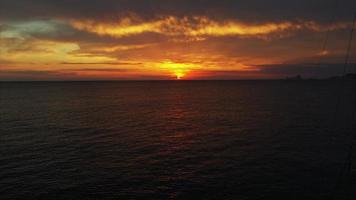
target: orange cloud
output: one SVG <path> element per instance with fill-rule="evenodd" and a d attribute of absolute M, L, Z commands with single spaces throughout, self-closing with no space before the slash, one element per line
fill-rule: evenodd
<path fill-rule="evenodd" d="M 263 23 L 265 24 L 247 24 L 232 20 L 223 21 L 221 22 L 210 19 L 206 17 L 185 17 L 181 18 L 170 16 L 168 17 L 162 18 L 152 21 L 134 20 L 130 18 L 125 18 L 115 23 L 103 23 L 91 20 L 73 20 L 70 22 L 73 27 L 77 29 L 82 30 L 104 36 L 118 37 L 117 38 L 145 33 L 157 33 L 169 36 L 188 36 L 192 37 L 213 36 L 226 36 L 230 35 L 245 36 L 261 36 L 291 30 L 307 30 L 319 32 L 319 31 L 334 30 L 348 27 L 348 23 L 343 23 L 328 25 L 321 25 L 313 21 L 295 22 Z"/>

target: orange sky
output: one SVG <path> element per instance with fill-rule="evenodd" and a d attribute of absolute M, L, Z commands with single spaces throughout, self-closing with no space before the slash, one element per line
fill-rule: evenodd
<path fill-rule="evenodd" d="M 297 12 L 296 16 L 282 17 L 271 8 L 271 13 L 259 13 L 252 7 L 251 13 L 239 17 L 229 13 L 229 3 L 219 5 L 216 16 L 188 9 L 183 4 L 178 4 L 177 8 L 159 8 L 159 4 L 151 3 L 147 10 L 150 15 L 146 17 L 145 8 L 136 9 L 138 2 L 132 3 L 124 11 L 108 9 L 106 3 L 100 4 L 96 1 L 88 1 L 82 13 L 64 4 L 56 5 L 55 1 L 47 3 L 29 5 L 29 16 L 15 16 L 5 10 L 0 17 L 0 80 L 7 80 L 109 80 L 184 79 L 235 79 L 280 78 L 305 72 L 306 76 L 313 76 L 311 70 L 321 60 L 329 67 L 326 74 L 319 74 L 315 76 L 331 75 L 336 69 L 331 69 L 342 62 L 346 42 L 352 18 L 340 19 L 327 23 L 322 19 L 329 16 L 324 11 L 318 14 Z M 11 1 L 4 1 L 4 7 L 19 13 L 27 11 L 13 6 Z M 326 49 L 322 50 L 322 41 L 330 30 L 330 40 Z M 202 5 L 201 8 L 211 9 L 214 5 Z M 86 12 L 94 12 L 93 16 L 87 16 Z M 54 12 L 43 12 L 44 7 Z M 188 6 L 191 1 L 184 1 Z M 111 1 L 107 4 L 117 5 Z M 200 7 L 192 2 L 192 6 Z M 352 16 L 351 12 L 344 15 Z"/>

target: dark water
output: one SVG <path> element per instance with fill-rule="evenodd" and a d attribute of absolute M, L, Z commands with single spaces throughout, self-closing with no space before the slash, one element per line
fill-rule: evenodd
<path fill-rule="evenodd" d="M 0 199 L 274 199 L 327 199 L 334 196 L 338 199 L 351 198 L 350 191 L 355 190 L 350 170 L 344 170 L 350 144 L 350 116 L 352 104 L 347 99 L 353 90 L 340 90 L 339 83 L 323 81 L 308 81 L 298 82 L 276 81 L 174 82 L 84 82 L 62 83 L 1 83 L 0 117 Z M 339 108 L 337 106 L 338 94 L 343 94 Z"/>

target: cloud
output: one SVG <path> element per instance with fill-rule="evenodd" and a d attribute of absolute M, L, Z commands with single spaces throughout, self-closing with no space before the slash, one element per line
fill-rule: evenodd
<path fill-rule="evenodd" d="M 22 77 L 31 76 L 36 77 L 69 78 L 101 78 L 105 77 L 121 79 L 139 77 L 171 77 L 172 73 L 185 72 L 195 77 L 211 77 L 232 79 L 237 78 L 279 77 L 300 74 L 310 74 L 310 69 L 316 69 L 312 63 L 317 63 L 322 59 L 326 63 L 337 65 L 343 61 L 352 15 L 356 6 L 356 1 L 350 0 L 342 1 L 342 6 L 337 6 L 334 0 L 300 0 L 296 1 L 272 0 L 265 2 L 258 0 L 91 0 L 84 1 L 79 0 L 0 0 L 0 63 L 3 70 L 18 70 L 18 72 L 8 72 L 7 76 Z M 330 30 L 330 39 L 324 52 L 321 48 L 325 33 Z M 335 67 L 324 67 L 325 74 L 331 72 L 336 73 Z M 336 15 L 335 20 L 331 21 L 332 15 Z M 354 52 L 350 58 L 354 62 Z"/>
<path fill-rule="evenodd" d="M 325 64 L 321 65 L 311 64 L 269 64 L 267 65 L 259 65 L 250 70 L 193 70 L 189 72 L 189 76 L 193 79 L 204 80 L 221 80 L 252 79 L 284 79 L 288 77 L 292 77 L 300 75 L 304 78 L 328 78 L 336 76 L 341 76 L 343 73 L 344 64 Z M 347 73 L 356 73 L 356 63 L 351 63 L 347 68 Z"/>
<path fill-rule="evenodd" d="M 71 42 L 62 42 L 29 38 L 24 39 L 22 38 L 0 38 L 0 60 L 2 64 L 7 63 L 27 64 L 38 65 L 50 64 L 71 63 L 111 63 L 115 64 L 116 59 L 105 55 L 87 54 L 83 54 L 79 52 L 81 47 L 77 43 Z"/>
<path fill-rule="evenodd" d="M 144 63 L 136 62 L 90 62 L 92 63 L 86 62 L 64 62 L 60 64 L 67 65 L 119 65 L 123 66 L 134 65 L 141 65 Z"/>
<path fill-rule="evenodd" d="M 49 70 L 0 70 L 0 81 L 19 81 L 17 80 L 25 81 L 45 81 L 74 80 L 136 80 L 165 80 L 170 79 L 170 76 L 167 76 L 167 74 L 157 74 L 147 73 L 147 72 L 128 69 L 108 68 L 84 68 L 80 69 L 71 69 Z"/>
<path fill-rule="evenodd" d="M 350 26 L 348 23 L 342 23 L 327 25 L 322 25 L 312 21 L 290 22 L 271 23 L 255 24 L 248 24 L 232 20 L 227 20 L 219 22 L 206 17 L 188 17 L 178 18 L 173 16 L 169 16 L 152 21 L 146 21 L 128 18 L 121 19 L 116 23 L 103 23 L 99 21 L 87 20 L 71 20 L 70 24 L 76 29 L 98 34 L 98 35 L 115 37 L 119 38 L 146 33 L 156 33 L 168 36 L 185 36 L 194 37 L 217 36 L 243 36 L 250 37 L 255 36 L 257 37 L 272 34 L 281 34 L 287 31 L 306 30 L 319 32 L 330 30 L 344 29 Z"/>
<path fill-rule="evenodd" d="M 336 63 L 337 64 L 281 64 L 263 65 L 255 66 L 260 69 L 259 72 L 261 74 L 266 74 L 266 75 L 270 74 L 280 78 L 292 76 L 301 75 L 308 78 L 327 78 L 333 76 L 337 76 L 342 75 L 345 65 Z M 348 73 L 356 73 L 356 63 L 351 63 L 347 66 L 346 71 Z"/>
<path fill-rule="evenodd" d="M 183 16 L 189 16 L 200 15 L 213 16 L 218 19 L 233 18 L 245 22 L 283 21 L 298 18 L 306 20 L 314 20 L 320 22 L 328 22 L 330 16 L 333 12 L 337 12 L 338 20 L 344 21 L 349 17 L 348 13 L 353 13 L 356 6 L 355 0 L 344 0 L 337 5 L 336 0 L 316 0 L 312 1 L 308 0 L 289 1 L 283 0 L 270 0 L 266 3 L 259 0 L 168 0 L 85 0 L 34 0 L 30 1 L 26 0 L 2 0 L 0 3 L 0 19 L 13 19 L 44 18 L 79 19 L 96 19 L 102 21 L 109 21 L 118 17 L 122 17 L 134 13 L 146 19 L 152 19 L 158 16 L 166 15 Z"/>
<path fill-rule="evenodd" d="M 67 80 L 71 79 L 76 76 L 76 74 L 72 72 L 55 71 L 41 70 L 0 70 L 0 80 L 3 81 L 16 81 L 20 80 L 24 81 L 45 80 Z"/>

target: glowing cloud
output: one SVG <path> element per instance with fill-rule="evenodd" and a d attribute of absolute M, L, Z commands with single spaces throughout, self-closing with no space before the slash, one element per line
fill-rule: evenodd
<path fill-rule="evenodd" d="M 117 60 L 106 56 L 94 55 L 84 55 L 73 53 L 81 49 L 78 44 L 69 42 L 60 42 L 41 40 L 36 40 L 32 39 L 26 40 L 13 38 L 9 39 L 0 38 L 0 63 L 7 63 L 6 66 L 8 67 L 14 65 L 25 66 L 40 67 L 47 66 L 46 69 L 53 67 L 50 65 L 54 65 L 58 68 L 60 64 L 64 62 L 77 63 L 85 62 L 86 63 L 107 63 L 114 62 Z"/>
<path fill-rule="evenodd" d="M 192 37 L 211 36 L 226 36 L 230 35 L 243 36 L 258 36 L 279 33 L 289 30 L 301 30 L 303 29 L 313 31 L 325 31 L 331 29 L 333 30 L 347 27 L 349 25 L 344 23 L 340 24 L 326 25 L 320 25 L 313 21 L 269 23 L 259 24 L 247 24 L 232 20 L 228 20 L 220 22 L 204 17 L 185 17 L 181 18 L 171 16 L 162 18 L 152 21 L 134 20 L 130 18 L 126 18 L 122 19 L 116 23 L 106 23 L 90 20 L 73 20 L 70 22 L 73 27 L 79 30 L 82 30 L 94 33 L 103 36 L 122 37 L 147 33 L 156 33 L 171 36 L 188 36 Z"/>

